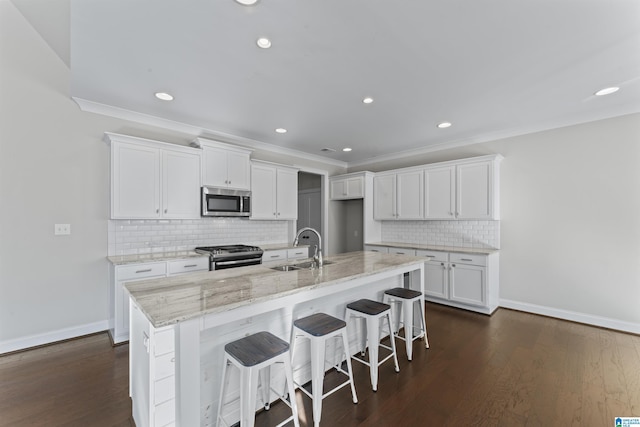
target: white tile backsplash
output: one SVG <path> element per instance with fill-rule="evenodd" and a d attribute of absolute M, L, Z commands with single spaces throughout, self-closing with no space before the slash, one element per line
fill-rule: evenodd
<path fill-rule="evenodd" d="M 382 241 L 453 246 L 472 248 L 500 248 L 500 221 L 438 221 L 431 220 L 427 221 L 382 221 L 381 231 L 382 235 Z"/>
<path fill-rule="evenodd" d="M 288 221 L 257 221 L 235 218 L 203 218 L 188 220 L 110 220 L 108 226 L 108 255 L 126 255 L 143 253 L 173 251 L 190 250 L 197 246 L 206 246 L 228 244 L 251 244 L 255 245 L 281 243 L 286 242 L 288 237 Z"/>

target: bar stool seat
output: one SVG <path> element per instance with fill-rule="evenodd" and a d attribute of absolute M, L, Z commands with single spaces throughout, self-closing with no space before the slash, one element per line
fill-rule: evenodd
<path fill-rule="evenodd" d="M 392 318 L 396 324 L 394 326 L 393 333 L 394 337 L 405 341 L 407 355 L 408 361 L 412 360 L 413 341 L 420 338 L 424 337 L 426 348 L 429 348 L 425 317 L 425 310 L 421 292 L 406 288 L 398 287 L 384 291 L 383 301 L 391 305 L 393 310 L 397 305 L 400 305 L 400 309 L 403 315 L 403 321 L 398 320 L 401 318 L 400 312 L 392 313 Z M 413 305 L 417 302 L 420 309 L 420 315 L 421 321 L 420 326 L 414 326 L 413 321 L 414 317 L 413 310 Z M 404 328 L 404 336 L 399 335 L 400 323 Z M 412 335 L 419 327 L 419 334 L 415 336 Z"/>
<path fill-rule="evenodd" d="M 230 425 L 224 420 L 223 411 L 225 393 L 228 382 L 229 366 L 233 365 L 240 370 L 240 425 L 250 427 L 254 426 L 255 418 L 256 398 L 259 382 L 261 386 L 263 404 L 267 411 L 270 407 L 270 391 L 278 392 L 270 387 L 270 366 L 275 363 L 283 363 L 289 397 L 289 401 L 282 396 L 279 398 L 292 409 L 291 416 L 277 426 L 281 426 L 293 420 L 295 426 L 299 427 L 299 423 L 291 365 L 289 346 L 287 342 L 266 331 L 262 331 L 229 343 L 225 345 L 225 356 L 223 368 L 222 381 L 218 410 L 217 425 Z"/>
<path fill-rule="evenodd" d="M 393 336 L 391 320 L 391 305 L 367 299 L 362 299 L 351 303 L 346 306 L 346 319 L 348 323 L 352 317 L 364 319 L 366 326 L 366 336 L 361 341 L 361 353 L 364 357 L 366 347 L 369 347 L 369 361 L 353 356 L 353 359 L 370 367 L 370 375 L 373 391 L 377 391 L 378 381 L 378 367 L 383 363 L 393 357 L 395 367 L 395 371 L 399 373 L 399 368 L 395 343 Z M 380 319 L 386 319 L 390 334 L 391 347 L 387 346 L 380 342 Z M 392 352 L 381 360 L 379 360 L 379 346 Z"/>
<path fill-rule="evenodd" d="M 294 382 L 295 386 L 312 399 L 313 405 L 313 414 L 314 426 L 318 427 L 321 419 L 322 400 L 348 384 L 351 386 L 353 404 L 358 402 L 352 373 L 352 367 L 348 350 L 348 341 L 346 323 L 342 320 L 323 313 L 317 313 L 294 321 L 292 331 L 292 360 L 295 360 L 297 338 L 302 337 L 310 340 L 311 357 L 312 393 L 308 392 L 305 388 Z M 339 358 L 339 362 L 332 366 L 337 371 L 349 377 L 345 381 L 323 394 L 323 388 L 326 363 L 326 347 L 327 339 L 336 338 L 342 341 L 342 348 L 347 365 L 348 373 L 342 369 L 342 357 Z"/>

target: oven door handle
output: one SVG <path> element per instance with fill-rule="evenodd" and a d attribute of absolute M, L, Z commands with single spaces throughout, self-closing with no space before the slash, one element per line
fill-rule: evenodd
<path fill-rule="evenodd" d="M 255 263 L 258 258 L 254 258 L 250 259 L 239 260 L 227 261 L 216 261 L 214 264 L 217 266 L 239 265 L 242 264 Z"/>

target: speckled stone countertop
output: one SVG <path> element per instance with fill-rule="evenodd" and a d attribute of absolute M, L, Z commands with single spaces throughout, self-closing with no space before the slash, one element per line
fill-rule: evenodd
<path fill-rule="evenodd" d="M 361 251 L 326 257 L 324 262 L 331 262 L 320 269 L 306 269 L 284 272 L 276 271 L 262 265 L 206 272 L 200 272 L 184 275 L 126 283 L 125 288 L 154 327 L 162 327 L 208 314 L 223 312 L 246 305 L 270 300 L 322 287 L 333 286 L 352 280 L 378 274 L 383 272 L 424 262 L 424 258 L 411 256 L 366 252 Z"/>
<path fill-rule="evenodd" d="M 163 252 L 142 254 L 130 255 L 108 256 L 107 258 L 113 265 L 120 265 L 151 262 L 190 258 L 208 257 L 208 255 L 198 253 L 194 251 L 166 251 L 168 252 Z"/>
<path fill-rule="evenodd" d="M 469 248 L 454 246 L 446 246 L 422 244 L 394 242 L 369 242 L 364 245 L 390 247 L 394 247 L 410 249 L 425 250 L 462 253 L 477 254 L 481 254 L 488 255 L 499 251 L 499 249 L 491 248 Z"/>

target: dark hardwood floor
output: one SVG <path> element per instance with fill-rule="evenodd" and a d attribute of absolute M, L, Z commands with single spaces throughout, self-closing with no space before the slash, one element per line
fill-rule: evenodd
<path fill-rule="evenodd" d="M 390 361 L 381 367 L 378 393 L 372 392 L 366 366 L 354 364 L 359 404 L 353 405 L 348 386 L 323 401 L 322 426 L 613 426 L 615 416 L 640 416 L 640 337 L 529 314 L 500 309 L 491 317 L 428 303 L 427 318 L 431 348 L 427 351 L 419 341 L 414 343 L 414 361 L 407 362 L 403 344 L 399 345 L 400 373 L 396 374 Z M 132 426 L 131 406 L 128 394 L 128 345 L 111 347 L 108 336 L 104 333 L 0 357 L 0 426 Z M 275 404 L 270 411 L 258 413 L 256 426 L 265 426 L 286 412 L 284 404 Z M 313 426 L 310 399 L 297 395 L 303 409 L 300 418 L 302 427 Z"/>

